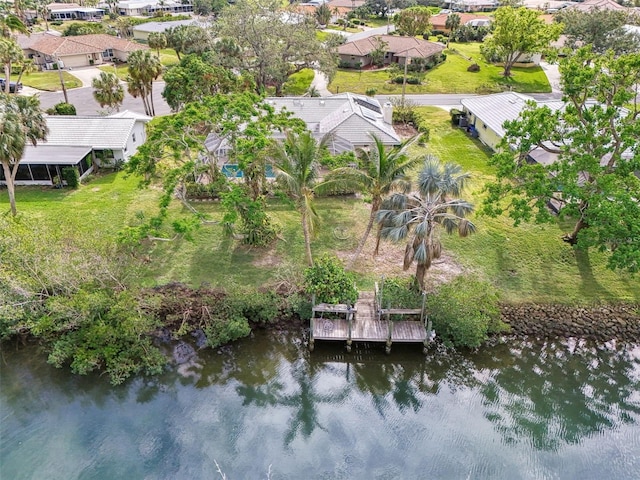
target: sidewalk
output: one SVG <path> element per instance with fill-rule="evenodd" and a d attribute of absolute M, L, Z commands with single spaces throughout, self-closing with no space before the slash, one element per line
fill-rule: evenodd
<path fill-rule="evenodd" d="M 550 64 L 541 60 L 540 65 L 544 72 L 550 84 L 552 89 L 552 93 L 562 93 L 560 82 L 561 77 L 560 75 L 559 68 L 557 64 Z"/>
<path fill-rule="evenodd" d="M 329 96 L 334 95 L 327 89 L 328 81 L 326 75 L 320 71 L 314 69 L 314 77 L 311 83 L 311 87 L 315 88 L 321 96 Z"/>

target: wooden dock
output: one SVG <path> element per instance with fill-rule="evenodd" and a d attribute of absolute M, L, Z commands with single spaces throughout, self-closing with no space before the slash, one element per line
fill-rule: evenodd
<path fill-rule="evenodd" d="M 353 342 L 362 342 L 385 343 L 385 348 L 388 354 L 393 343 L 422 343 L 426 347 L 431 338 L 428 333 L 431 329 L 423 309 L 381 309 L 379 303 L 379 299 L 376 292 L 361 292 L 355 306 L 322 304 L 314 305 L 312 317 L 310 323 L 310 337 L 309 348 L 313 351 L 316 341 L 345 341 L 349 353 Z M 393 320 L 391 316 L 411 316 L 420 320 Z"/>

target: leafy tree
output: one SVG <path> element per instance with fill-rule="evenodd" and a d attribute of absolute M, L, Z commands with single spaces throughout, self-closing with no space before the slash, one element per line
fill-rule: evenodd
<path fill-rule="evenodd" d="M 193 5 L 194 11 L 196 14 L 205 16 L 210 15 L 218 15 L 229 3 L 225 0 L 194 0 Z"/>
<path fill-rule="evenodd" d="M 131 38 L 133 35 L 133 26 L 136 24 L 134 18 L 125 16 L 121 16 L 116 19 L 114 26 L 120 37 L 125 38 Z"/>
<path fill-rule="evenodd" d="M 158 57 L 160 54 L 159 50 L 167 47 L 167 38 L 164 33 L 160 32 L 153 32 L 148 35 L 148 44 L 150 48 L 156 50 Z"/>
<path fill-rule="evenodd" d="M 383 197 L 396 190 L 400 190 L 406 193 L 410 190 L 410 182 L 406 176 L 407 172 L 418 164 L 423 159 L 409 156 L 408 151 L 419 139 L 420 135 L 404 142 L 399 146 L 388 149 L 377 136 L 371 134 L 375 144 L 369 149 L 359 151 L 361 168 L 344 167 L 333 170 L 326 178 L 325 182 L 328 187 L 334 185 L 355 188 L 371 197 L 371 203 L 369 220 L 365 231 L 346 269 L 351 269 L 362 251 L 373 226 L 378 211 L 382 203 Z M 378 245 L 376 244 L 375 252 L 377 253 Z"/>
<path fill-rule="evenodd" d="M 150 51 L 146 50 L 137 50 L 129 54 L 128 61 L 128 75 L 127 77 L 128 91 L 134 98 L 141 97 L 144 105 L 146 115 L 151 116 L 155 116 L 155 112 L 153 100 L 153 81 L 161 75 L 163 68 L 158 57 L 152 55 Z"/>
<path fill-rule="evenodd" d="M 390 10 L 390 3 L 385 0 L 366 0 L 364 5 L 367 9 L 372 14 L 378 17 L 386 18 Z"/>
<path fill-rule="evenodd" d="M 456 13 L 452 13 L 447 16 L 445 23 L 445 27 L 450 31 L 449 35 L 447 39 L 447 48 L 451 37 L 455 34 L 456 30 L 460 27 L 461 19 L 460 15 Z"/>
<path fill-rule="evenodd" d="M 431 25 L 430 21 L 431 13 L 428 7 L 420 6 L 416 6 L 402 10 L 394 16 L 393 21 L 399 34 L 413 37 L 424 34 L 429 35 L 431 31 Z"/>
<path fill-rule="evenodd" d="M 239 0 L 221 13 L 216 25 L 219 37 L 233 39 L 243 52 L 240 69 L 251 72 L 255 80 L 257 92 L 263 92 L 270 86 L 274 87 L 277 95 L 281 93 L 283 85 L 291 74 L 306 68 L 319 69 L 329 76 L 335 71 L 337 60 L 334 53 L 330 51 L 316 38 L 315 21 L 309 18 L 299 22 L 293 22 L 288 19 L 288 15 L 295 15 L 293 11 L 283 13 L 280 2 L 276 0 L 266 0 L 262 2 L 255 2 L 248 0 Z"/>
<path fill-rule="evenodd" d="M 243 60 L 243 52 L 241 47 L 231 38 L 225 37 L 216 41 L 212 50 L 205 52 L 202 56 L 205 61 L 213 65 L 217 65 L 229 69 L 241 69 Z"/>
<path fill-rule="evenodd" d="M 516 224 L 533 219 L 538 223 L 555 221 L 548 208 L 549 203 L 561 204 L 560 218 L 572 218 L 576 222 L 572 232 L 563 237 L 566 241 L 583 249 L 593 247 L 609 252 L 609 268 L 640 271 L 640 181 L 634 173 L 640 171 L 640 158 L 638 149 L 640 134 L 639 110 L 636 97 L 638 82 L 640 78 L 640 53 L 624 54 L 616 58 L 612 50 L 601 56 L 585 46 L 559 65 L 565 105 L 560 109 L 530 104 L 521 114 L 520 118 L 504 125 L 506 133 L 501 145 L 501 152 L 493 156 L 491 163 L 497 167 L 497 181 L 487 185 L 488 194 L 482 211 L 495 216 L 507 211 Z M 534 150 L 558 157 L 555 161 L 545 164 L 526 161 Z M 506 198 L 510 200 L 506 205 L 501 200 Z"/>
<path fill-rule="evenodd" d="M 386 52 L 388 47 L 388 43 L 384 41 L 381 37 L 375 37 L 374 42 L 375 48 L 368 54 L 373 64 L 379 67 L 384 66 L 384 60 Z"/>
<path fill-rule="evenodd" d="M 235 184 L 230 186 L 229 191 L 221 194 L 222 204 L 226 211 L 223 220 L 223 224 L 229 231 L 229 233 L 235 233 L 233 230 L 239 219 L 240 227 L 240 231 L 243 243 L 254 246 L 265 247 L 272 243 L 276 238 L 278 230 L 271 220 L 266 212 L 266 205 L 263 197 L 252 199 L 246 185 L 239 185 Z"/>
<path fill-rule="evenodd" d="M 627 12 L 595 8 L 587 12 L 569 8 L 562 10 L 555 15 L 553 20 L 564 25 L 563 33 L 567 36 L 566 46 L 572 51 L 581 46 L 590 45 L 595 53 L 603 53 L 610 49 L 614 50 L 617 54 L 628 53 L 638 50 L 639 40 L 637 36 L 625 30 L 624 25 L 630 20 Z"/>
<path fill-rule="evenodd" d="M 15 95 L 0 94 L 0 160 L 2 164 L 4 176 L 7 187 L 11 211 L 14 217 L 17 213 L 15 199 L 15 179 L 27 142 L 35 145 L 40 140 L 45 140 L 48 132 L 46 122 L 40 107 L 39 98 L 35 96 L 30 97 Z"/>
<path fill-rule="evenodd" d="M 483 46 L 483 50 L 488 58 L 496 57 L 505 63 L 503 75 L 507 77 L 511 75 L 511 69 L 516 62 L 525 56 L 542 52 L 549 48 L 550 42 L 557 40 L 562 30 L 562 25 L 558 24 L 547 25 L 535 10 L 524 8 L 502 7 L 497 9 L 494 15 L 493 28 L 491 35 L 486 38 Z"/>
<path fill-rule="evenodd" d="M 323 25 L 328 25 L 331 19 L 332 15 L 331 9 L 326 3 L 322 3 L 315 11 L 315 17 L 318 24 Z"/>
<path fill-rule="evenodd" d="M 101 107 L 107 106 L 110 110 L 115 109 L 117 112 L 124 99 L 124 89 L 117 75 L 113 73 L 102 71 L 100 75 L 92 80 L 93 94 L 94 97 Z"/>
<path fill-rule="evenodd" d="M 163 77 L 165 85 L 162 95 L 174 112 L 189 102 L 200 101 L 203 97 L 223 93 L 237 92 L 247 89 L 240 77 L 236 76 L 231 70 L 205 63 L 201 57 L 194 55 L 184 56 L 179 65 L 169 68 Z"/>
<path fill-rule="evenodd" d="M 275 145 L 270 155 L 272 163 L 277 172 L 276 179 L 290 198 L 295 201 L 296 207 L 300 213 L 305 244 L 306 258 L 309 266 L 313 266 L 313 259 L 311 251 L 311 238 L 319 220 L 314 204 L 314 189 L 319 178 L 319 164 L 323 151 L 323 142 L 318 143 L 310 132 L 306 131 L 300 134 L 288 131 L 284 141 Z"/>
<path fill-rule="evenodd" d="M 24 55 L 22 50 L 18 45 L 15 40 L 7 38 L 0 38 L 0 62 L 4 68 L 5 82 L 5 94 L 10 94 L 10 80 L 12 68 L 12 64 L 24 62 Z"/>
<path fill-rule="evenodd" d="M 418 191 L 414 193 L 394 193 L 384 201 L 376 217 L 381 229 L 380 233 L 382 238 L 397 242 L 407 240 L 403 265 L 406 271 L 414 261 L 416 265 L 416 282 L 420 290 L 424 290 L 424 277 L 433 260 L 440 257 L 442 247 L 439 238 L 442 227 L 447 234 L 457 233 L 464 238 L 476 231 L 475 225 L 465 218 L 474 210 L 473 205 L 458 197 L 462 194 L 470 174 L 462 172 L 460 165 L 452 163 L 442 164 L 436 157 L 427 156 L 418 177 Z"/>

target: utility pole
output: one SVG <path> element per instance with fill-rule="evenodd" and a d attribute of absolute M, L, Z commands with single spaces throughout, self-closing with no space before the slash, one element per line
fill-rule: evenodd
<path fill-rule="evenodd" d="M 66 88 L 64 82 L 64 80 L 62 70 L 65 66 L 58 56 L 57 63 L 58 71 L 61 85 L 65 101 L 65 103 L 69 104 Z"/>

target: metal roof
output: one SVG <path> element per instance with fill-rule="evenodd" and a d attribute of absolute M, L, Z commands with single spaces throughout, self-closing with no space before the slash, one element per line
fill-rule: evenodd
<path fill-rule="evenodd" d="M 481 120 L 486 126 L 492 130 L 502 138 L 506 134 L 503 125 L 505 121 L 516 120 L 525 106 L 527 101 L 534 99 L 528 96 L 512 92 L 505 92 L 503 93 L 467 98 L 461 100 L 461 104 L 471 113 Z"/>
<path fill-rule="evenodd" d="M 132 118 L 124 118 L 81 116 L 47 116 L 47 123 L 49 130 L 46 143 L 41 145 L 74 146 L 90 146 L 96 149 L 123 149 L 133 130 L 136 120 Z"/>
<path fill-rule="evenodd" d="M 40 165 L 44 164 L 57 165 L 75 165 L 83 159 L 87 154 L 91 152 L 92 148 L 88 146 L 54 146 L 43 144 L 37 146 L 27 145 L 20 164 Z"/>
<path fill-rule="evenodd" d="M 198 22 L 195 20 L 177 20 L 179 21 L 159 22 L 148 22 L 143 24 L 137 25 L 133 27 L 133 31 L 143 32 L 148 33 L 164 33 L 167 29 L 175 27 L 182 26 L 198 25 Z"/>

